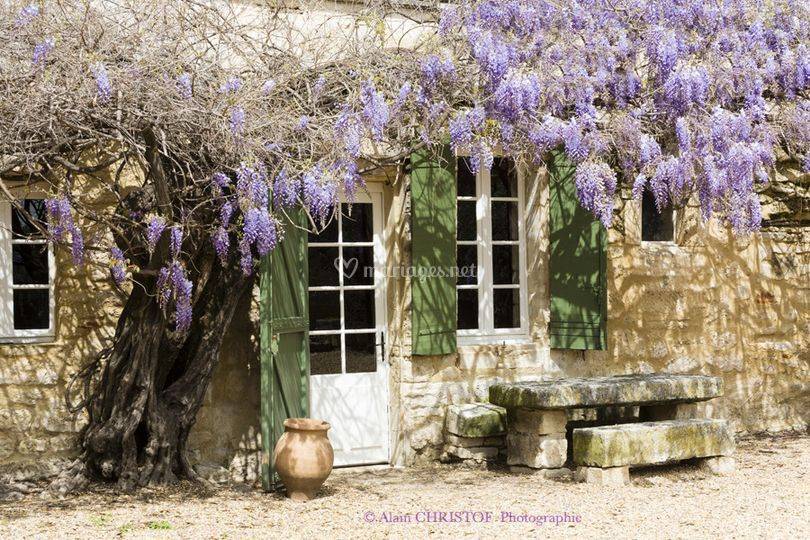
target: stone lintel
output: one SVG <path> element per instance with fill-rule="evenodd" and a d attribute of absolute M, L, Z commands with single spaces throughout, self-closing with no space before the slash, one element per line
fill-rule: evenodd
<path fill-rule="evenodd" d="M 489 389 L 489 402 L 508 408 L 559 409 L 606 406 L 611 405 L 640 405 L 671 402 L 685 402 L 710 400 L 723 394 L 722 379 L 718 377 L 701 375 L 684 375 L 651 374 L 647 375 L 625 375 L 609 377 L 581 378 L 571 378 L 542 381 L 492 384 Z"/>
<path fill-rule="evenodd" d="M 578 466 L 607 467 L 649 465 L 694 458 L 722 456 L 733 454 L 734 447 L 733 435 L 726 420 L 702 419 L 636 423 L 573 429 L 573 459 Z"/>

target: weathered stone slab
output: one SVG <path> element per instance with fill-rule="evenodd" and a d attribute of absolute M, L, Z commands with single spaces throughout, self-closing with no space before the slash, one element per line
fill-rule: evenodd
<path fill-rule="evenodd" d="M 539 469 L 564 467 L 567 457 L 567 441 L 564 435 L 541 435 L 510 432 L 507 436 L 507 465 L 521 465 Z"/>
<path fill-rule="evenodd" d="M 726 420 L 706 419 L 693 419 L 638 423 L 575 429 L 573 433 L 573 458 L 576 465 L 602 467 L 611 467 L 656 464 L 694 458 L 732 455 L 734 448 L 733 436 Z"/>
<path fill-rule="evenodd" d="M 578 481 L 600 485 L 610 485 L 615 486 L 627 484 L 630 480 L 629 475 L 629 467 L 624 466 L 620 467 L 601 468 L 595 467 L 577 467 L 575 477 Z"/>
<path fill-rule="evenodd" d="M 469 404 L 448 405 L 446 417 L 446 431 L 452 434 L 463 437 L 489 437 L 503 434 L 506 430 L 506 410 L 501 407 L 487 403 L 469 403 Z"/>
<path fill-rule="evenodd" d="M 468 448 L 473 447 L 497 447 L 499 448 L 505 446 L 505 436 L 481 437 L 461 437 L 448 432 L 445 436 L 445 444 L 455 446 Z"/>
<path fill-rule="evenodd" d="M 503 383 L 493 384 L 489 389 L 489 402 L 508 408 L 518 407 L 540 409 L 558 409 L 615 405 L 638 405 L 669 402 L 683 402 L 708 400 L 723 395 L 722 381 L 719 377 L 699 375 L 681 375 L 652 374 L 648 375 L 626 375 L 610 377 L 584 378 L 571 378 L 531 382 Z"/>
<path fill-rule="evenodd" d="M 510 409 L 508 415 L 508 428 L 510 432 L 514 432 L 540 435 L 565 433 L 566 429 L 567 417 L 565 411 L 559 410 L 550 410 L 546 411 L 533 409 L 518 408 L 516 409 Z"/>
<path fill-rule="evenodd" d="M 496 459 L 499 453 L 499 449 L 495 447 L 476 447 L 468 448 L 452 446 L 447 446 L 445 450 L 447 453 L 460 459 L 471 459 L 479 461 Z"/>

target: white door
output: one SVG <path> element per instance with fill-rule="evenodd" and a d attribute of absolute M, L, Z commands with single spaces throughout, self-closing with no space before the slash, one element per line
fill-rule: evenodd
<path fill-rule="evenodd" d="M 389 449 L 387 371 L 383 356 L 384 308 L 384 259 L 382 229 L 382 193 L 360 194 L 352 205 L 342 204 L 340 214 L 321 234 L 309 236 L 310 386 L 311 417 L 325 420 L 332 425 L 328 435 L 335 450 L 335 466 L 381 463 L 389 461 Z"/>

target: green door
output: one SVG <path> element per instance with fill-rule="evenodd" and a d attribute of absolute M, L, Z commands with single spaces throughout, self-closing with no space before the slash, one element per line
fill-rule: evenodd
<path fill-rule="evenodd" d="M 549 165 L 550 206 L 549 211 L 550 255 L 550 313 L 549 334 L 552 348 L 605 350 L 606 346 L 606 327 L 607 309 L 606 286 L 606 254 L 607 236 L 605 227 L 589 212 L 581 207 L 576 196 L 576 189 L 574 181 L 575 165 L 569 162 L 562 152 L 557 152 Z"/>
<path fill-rule="evenodd" d="M 306 230 L 287 223 L 284 240 L 262 261 L 260 285 L 261 383 L 262 481 L 265 490 L 269 491 L 278 487 L 278 480 L 273 466 L 272 457 L 274 446 L 284 431 L 283 421 L 288 418 L 308 416 L 308 378 L 309 370 L 307 277 L 308 271 Z M 289 214 L 302 225 L 306 225 L 304 211 Z"/>

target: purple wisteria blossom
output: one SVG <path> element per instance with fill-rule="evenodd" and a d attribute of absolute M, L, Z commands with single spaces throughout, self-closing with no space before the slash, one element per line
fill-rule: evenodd
<path fill-rule="evenodd" d="M 122 251 L 117 246 L 113 246 L 110 251 L 111 256 L 110 263 L 110 268 L 111 274 L 116 284 L 119 285 L 123 284 L 126 278 L 125 258 Z"/>
<path fill-rule="evenodd" d="M 176 80 L 177 88 L 178 92 L 183 99 L 191 99 L 193 96 L 192 79 L 191 74 L 187 73 L 183 73 L 178 76 Z"/>
<path fill-rule="evenodd" d="M 48 227 L 51 238 L 54 242 L 68 242 L 68 234 L 70 238 L 72 259 L 74 264 L 79 265 L 83 263 L 84 257 L 84 236 L 74 220 L 71 204 L 67 197 L 63 196 L 55 199 L 46 199 L 45 204 L 48 215 Z"/>
<path fill-rule="evenodd" d="M 219 92 L 223 94 L 232 94 L 237 92 L 241 89 L 243 84 L 241 79 L 237 77 L 230 77 L 219 87 Z"/>
<path fill-rule="evenodd" d="M 108 102 L 112 96 L 112 84 L 109 78 L 105 65 L 100 62 L 96 62 L 89 67 L 95 79 L 96 93 L 99 102 L 104 103 Z"/>
<path fill-rule="evenodd" d="M 369 80 L 362 84 L 360 96 L 360 102 L 363 108 L 363 117 L 375 140 L 381 140 L 383 136 L 383 132 L 390 119 L 390 110 L 383 95 L 377 91 L 373 83 Z"/>
<path fill-rule="evenodd" d="M 178 227 L 172 227 L 170 231 L 170 252 L 171 256 L 175 259 L 179 257 L 181 252 L 183 240 L 183 234 L 182 230 Z"/>
<path fill-rule="evenodd" d="M 146 234 L 147 238 L 147 246 L 150 253 L 153 253 L 162 234 L 166 226 L 165 220 L 159 216 L 152 216 L 148 222 Z"/>
<path fill-rule="evenodd" d="M 39 7 L 35 4 L 30 4 L 25 6 L 19 11 L 15 20 L 15 28 L 21 28 L 31 23 L 40 13 Z"/>
<path fill-rule="evenodd" d="M 48 56 L 55 46 L 55 38 L 49 37 L 36 44 L 32 58 L 32 64 L 35 69 L 42 68 L 45 66 Z"/>
<path fill-rule="evenodd" d="M 230 108 L 229 119 L 229 128 L 233 135 L 237 136 L 241 135 L 245 127 L 246 113 L 244 108 L 237 106 Z"/>

